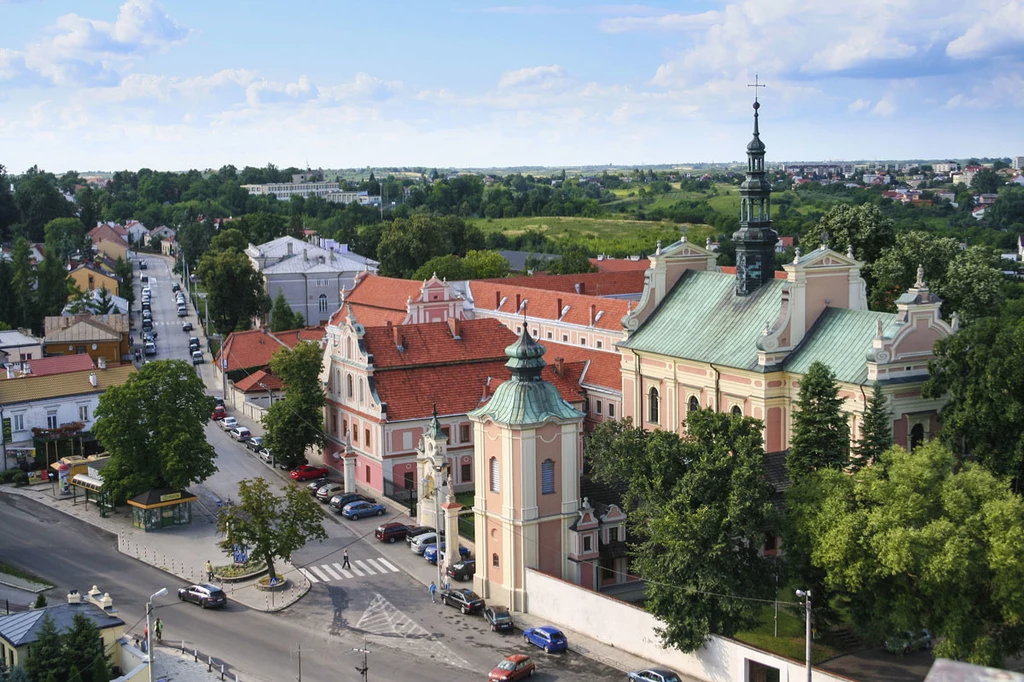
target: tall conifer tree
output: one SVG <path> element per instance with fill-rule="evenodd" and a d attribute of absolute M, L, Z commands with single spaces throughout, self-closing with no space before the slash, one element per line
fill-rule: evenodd
<path fill-rule="evenodd" d="M 810 472 L 827 468 L 842 468 L 847 464 L 849 448 L 849 428 L 847 420 L 842 411 L 843 399 L 839 397 L 835 376 L 829 367 L 820 361 L 815 361 L 801 380 L 796 412 L 794 416 L 793 435 L 786 463 L 788 474 L 794 482 Z"/>
<path fill-rule="evenodd" d="M 850 470 L 855 471 L 876 461 L 882 453 L 889 449 L 893 445 L 892 432 L 892 418 L 879 382 L 874 382 L 872 396 L 868 401 L 863 417 L 861 438 L 855 443 L 850 458 L 849 466 Z"/>

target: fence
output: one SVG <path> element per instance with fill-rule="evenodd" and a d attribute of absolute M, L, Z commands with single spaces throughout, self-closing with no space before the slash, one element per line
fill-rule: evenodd
<path fill-rule="evenodd" d="M 416 488 L 412 488 L 400 487 L 385 476 L 383 479 L 383 493 L 385 497 L 402 505 L 410 510 L 410 515 L 415 517 L 416 513 L 416 505 L 418 497 L 418 492 Z"/>

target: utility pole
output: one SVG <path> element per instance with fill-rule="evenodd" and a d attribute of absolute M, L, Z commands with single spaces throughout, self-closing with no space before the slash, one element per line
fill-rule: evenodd
<path fill-rule="evenodd" d="M 364 637 L 364 646 L 361 648 L 357 648 L 352 650 L 353 653 L 363 653 L 363 662 L 362 666 L 356 666 L 355 668 L 357 672 L 359 672 L 362 678 L 363 682 L 368 682 L 368 666 L 367 655 L 369 652 L 366 646 L 366 641 Z"/>
<path fill-rule="evenodd" d="M 812 682 L 812 615 L 811 590 L 796 590 L 796 596 L 805 598 L 805 654 L 806 662 L 807 682 Z"/>

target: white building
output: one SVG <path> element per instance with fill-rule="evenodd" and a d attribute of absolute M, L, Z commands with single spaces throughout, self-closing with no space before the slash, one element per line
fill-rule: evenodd
<path fill-rule="evenodd" d="M 34 337 L 29 330 L 25 329 L 0 331 L 0 365 L 15 364 L 43 357 L 43 340 Z"/>
<path fill-rule="evenodd" d="M 941 162 L 932 164 L 933 172 L 937 174 L 948 174 L 959 170 L 959 164 L 955 162 Z"/>
<path fill-rule="evenodd" d="M 1019 170 L 1024 170 L 1024 156 L 1018 156 L 1013 158 L 1013 163 L 1012 165 L 1014 169 Z"/>
<path fill-rule="evenodd" d="M 258 196 L 274 195 L 280 200 L 288 200 L 293 196 L 299 196 L 306 198 L 313 196 L 325 197 L 330 194 L 340 192 L 340 185 L 336 182 L 296 182 L 291 183 L 249 184 L 240 186 L 251 194 Z"/>

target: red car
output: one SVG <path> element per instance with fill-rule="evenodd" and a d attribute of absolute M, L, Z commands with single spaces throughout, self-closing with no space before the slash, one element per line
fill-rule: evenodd
<path fill-rule="evenodd" d="M 535 665 L 529 657 L 521 654 L 509 655 L 495 667 L 489 674 L 489 682 L 512 682 L 524 679 L 535 674 L 536 670 Z"/>
<path fill-rule="evenodd" d="M 222 405 L 218 405 L 213 411 L 211 415 L 211 420 L 218 421 L 224 419 L 227 415 L 225 407 Z"/>
<path fill-rule="evenodd" d="M 304 481 L 312 479 L 326 479 L 329 475 L 329 470 L 325 467 L 317 467 L 310 465 L 301 465 L 290 472 L 290 476 L 293 480 L 300 481 Z"/>

